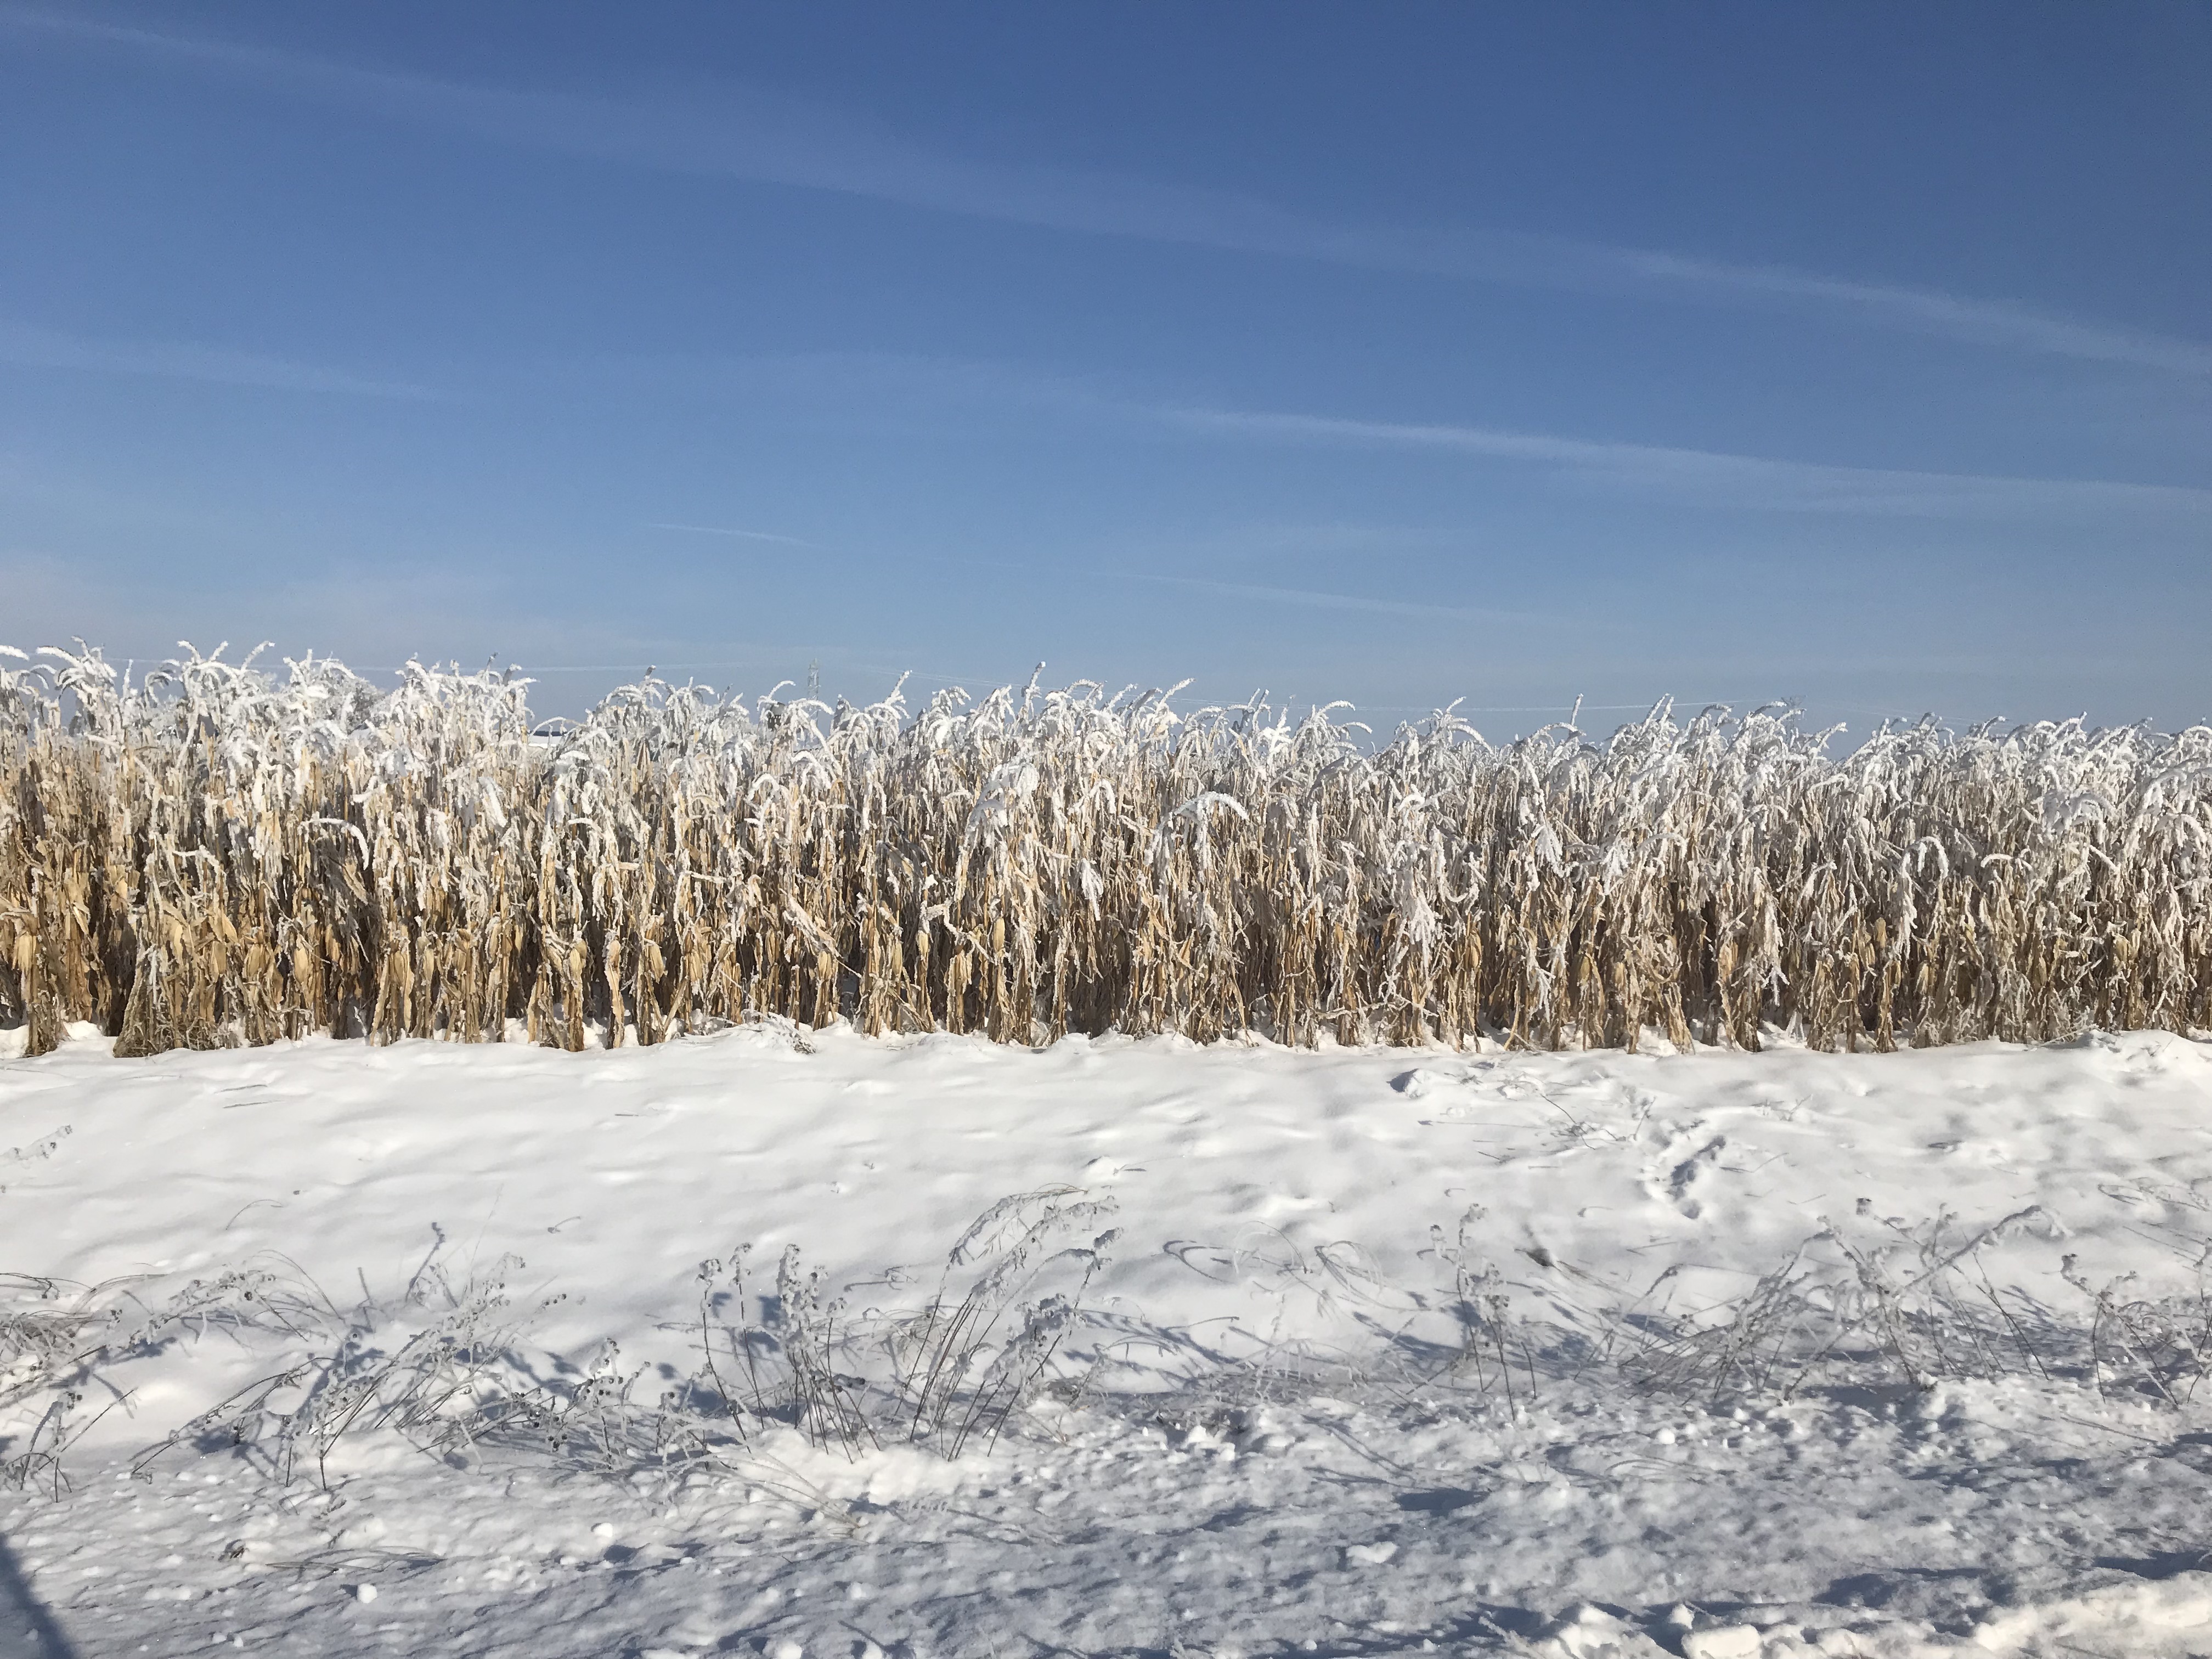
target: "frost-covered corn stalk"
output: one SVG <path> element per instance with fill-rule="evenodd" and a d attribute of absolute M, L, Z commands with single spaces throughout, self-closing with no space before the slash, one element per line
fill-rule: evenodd
<path fill-rule="evenodd" d="M 0 657 L 0 1024 L 27 1023 L 33 1053 L 82 1019 L 117 1035 L 125 1054 L 304 1035 L 643 1043 L 748 1014 L 1033 1042 L 1072 1030 L 1461 1042 L 1477 1033 L 1534 1047 L 1702 1041 L 1753 1048 L 1766 1025 L 1793 1023 L 1821 1048 L 2055 1037 L 2087 1027 L 2212 1027 L 2212 729 L 1887 726 L 1849 752 L 1779 708 L 1677 720 L 1667 704 L 1600 744 L 1565 726 L 1496 746 L 1446 710 L 1377 745 L 1333 707 L 1297 717 L 1261 703 L 1178 713 L 1169 693 L 1109 696 L 1096 684 L 853 705 L 732 697 L 653 680 L 620 690 L 558 738 L 533 738 L 523 679 L 411 666 L 391 692 L 313 657 L 271 671 L 193 653 L 132 684 L 85 647 Z"/>

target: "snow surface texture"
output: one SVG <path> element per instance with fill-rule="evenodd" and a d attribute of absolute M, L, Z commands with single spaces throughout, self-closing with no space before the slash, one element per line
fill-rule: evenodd
<path fill-rule="evenodd" d="M 275 1312 L 178 1317 L 91 1374 L 58 1477 L 33 1460 L 45 1394 L 0 1420 L 20 1489 L 0 1491 L 0 1656 L 170 1654 L 235 1646 L 304 1655 L 813 1656 L 1512 1652 L 1547 1656 L 2212 1653 L 2212 1398 L 2185 1342 L 2212 1207 L 2212 1045 L 2161 1034 L 1875 1054 L 1512 1054 L 1070 1039 L 1038 1052 L 946 1036 L 889 1041 L 762 1025 L 617 1052 L 328 1041 L 118 1061 L 84 1030 L 51 1057 L 0 1063 L 0 1268 L 93 1285 L 135 1319 L 243 1268 Z M 366 1429 L 280 1474 L 263 1429 L 301 1408 L 299 1386 L 268 1395 L 244 1433 L 169 1435 L 237 1390 L 331 1344 L 270 1286 L 315 1286 L 356 1354 L 398 1346 L 426 1255 L 458 1297 L 502 1276 L 526 1329 L 515 1362 L 573 1389 L 616 1340 L 646 1399 L 699 1367 L 701 1262 L 749 1241 L 763 1264 L 794 1243 L 854 1307 L 920 1305 L 963 1230 L 999 1200 L 1062 1185 L 1120 1228 L 1044 1389 L 956 1458 L 892 1438 L 852 1454 L 769 1418 L 708 1463 L 597 1472 L 516 1441 L 468 1446 Z M 1817 1349 L 1820 1306 L 1851 1305 L 1856 1359 L 1814 1364 L 1758 1335 L 1780 1307 Z"/>

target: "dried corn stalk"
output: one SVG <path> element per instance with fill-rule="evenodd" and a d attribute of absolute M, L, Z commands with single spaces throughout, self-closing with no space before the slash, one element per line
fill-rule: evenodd
<path fill-rule="evenodd" d="M 0 1022 L 27 1024 L 33 1053 L 89 1020 L 128 1054 L 304 1036 L 649 1043 L 707 1022 L 775 1014 L 818 1026 L 842 1014 L 871 1033 L 944 1029 L 1026 1043 L 1071 1031 L 1267 1032 L 1287 1042 L 1498 1039 L 1536 1047 L 1703 1041 L 1751 1048 L 1777 1023 L 1825 1048 L 2056 1037 L 2091 1027 L 2212 1027 L 2212 730 L 1887 726 L 1847 754 L 1778 708 L 1676 720 L 1667 704 L 1600 744 L 1565 726 L 1497 747 L 1446 710 L 1376 747 L 1330 708 L 1297 717 L 1260 703 L 1179 714 L 1163 692 L 1109 696 L 1095 684 L 854 706 L 739 699 L 653 680 L 620 690 L 557 739 L 533 737 L 523 679 L 411 666 L 392 692 L 312 656 L 270 672 L 192 653 L 133 685 L 85 647 L 0 657 Z"/>

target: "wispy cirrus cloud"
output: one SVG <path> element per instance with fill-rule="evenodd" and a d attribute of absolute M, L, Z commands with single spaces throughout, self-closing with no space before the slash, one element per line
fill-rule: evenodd
<path fill-rule="evenodd" d="M 838 193 L 921 210 L 1054 229 L 1442 277 L 1572 290 L 1638 294 L 1706 303 L 1776 307 L 2036 354 L 2133 365 L 2191 376 L 2212 375 L 2212 343 L 2062 315 L 2012 301 L 1813 272 L 1779 264 L 1740 264 L 1658 250 L 1492 228 L 1364 224 L 1333 220 L 1247 197 L 1111 173 L 974 161 L 911 143 L 884 126 L 762 89 L 738 86 L 713 101 L 660 96 L 648 101 L 495 88 L 364 69 L 299 54 L 13 7 L 0 7 L 0 25 L 150 55 L 403 121 L 445 127 L 501 143 L 620 163 Z"/>
<path fill-rule="evenodd" d="M 644 383 L 706 397 L 738 392 L 749 409 L 806 407 L 817 416 L 872 425 L 890 408 L 917 431 L 1003 437 L 1014 417 L 1025 434 L 1078 423 L 1108 432 L 1168 434 L 1212 441 L 1255 441 L 1465 456 L 1522 463 L 1592 487 L 1694 501 L 1713 507 L 1970 520 L 2008 520 L 2054 514 L 2197 523 L 2212 516 L 2212 489 L 2185 485 L 1890 468 L 1796 460 L 1674 445 L 1606 440 L 1473 423 L 1397 422 L 1167 403 L 1125 377 L 1073 376 L 1014 362 L 889 354 L 848 353 L 719 360 L 672 366 Z M 1308 526 L 1293 538 L 1310 551 L 1327 545 L 1374 545 L 1369 532 L 1347 526 L 1320 538 Z M 587 365 L 588 371 L 631 377 L 632 364 Z"/>
<path fill-rule="evenodd" d="M 1170 586 L 1219 596 L 1312 610 L 1370 613 L 1429 622 L 1447 621 L 1523 624 L 1570 620 L 1536 613 L 1480 607 L 1462 607 L 1262 583 L 1237 582 L 1128 568 L 1118 562 L 1095 567 L 1095 576 L 1098 580 Z M 949 562 L 970 568 L 1009 572 L 1035 578 L 1036 566 L 993 559 L 958 558 Z M 1589 618 L 1578 616 L 1571 620 L 1574 626 L 1588 630 Z"/>
<path fill-rule="evenodd" d="M 650 521 L 645 527 L 666 532 L 696 534 L 805 547 L 814 545 L 803 538 L 793 535 L 749 529 L 670 521 Z"/>
<path fill-rule="evenodd" d="M 2098 479 L 1950 472 L 1805 461 L 1674 445 L 1599 439 L 1475 423 L 1399 422 L 1167 403 L 1121 377 L 1074 377 L 1014 362 L 855 353 L 720 361 L 654 383 L 708 394 L 741 387 L 749 408 L 806 402 L 868 423 L 889 406 L 933 433 L 1003 434 L 1014 416 L 1025 434 L 1071 422 L 1127 433 L 1164 433 L 1211 441 L 1262 442 L 1458 456 L 1522 464 L 1592 488 L 1681 499 L 1718 508 L 1967 520 L 2014 520 L 2048 516 L 2197 524 L 2212 517 L 2212 489 Z M 1333 538 L 1372 547 L 1372 538 L 1352 531 Z"/>
<path fill-rule="evenodd" d="M 2074 319 L 2002 300 L 1961 296 L 1940 290 L 1848 279 L 1777 265 L 1735 264 L 1662 252 L 1622 251 L 1629 267 L 1656 283 L 1677 283 L 1717 298 L 1730 295 L 1818 304 L 1899 328 L 2047 355 L 2139 365 L 2189 375 L 2212 375 L 2212 343 L 2155 332 Z"/>
<path fill-rule="evenodd" d="M 1719 501 L 1738 507 L 1953 519 L 2022 518 L 2059 513 L 2212 520 L 2212 489 L 2099 480 L 1951 473 L 1808 463 L 1685 447 L 1589 440 L 1486 427 L 1382 422 L 1297 414 L 1199 409 L 1162 409 L 1157 418 L 1189 431 L 1225 438 L 1434 453 L 1521 462 L 1549 467 L 1598 484 Z"/>
<path fill-rule="evenodd" d="M 1340 611 L 1356 611 L 1432 621 L 1455 621 L 1525 623 L 1553 619 L 1521 611 L 1404 601 L 1266 584 L 1243 583 L 1133 571 L 1117 573 L 1123 579 L 1302 608 Z"/>
<path fill-rule="evenodd" d="M 418 385 L 364 377 L 295 360 L 196 343 L 89 338 L 0 320 L 0 362 L 26 367 L 189 380 L 247 387 L 419 401 L 439 399 L 442 393 Z"/>
<path fill-rule="evenodd" d="M 715 361 L 673 366 L 647 382 L 705 395 L 741 390 L 749 408 L 805 404 L 868 424 L 894 408 L 919 430 L 1001 434 L 1013 416 L 1025 432 L 1074 422 L 1126 432 L 1166 433 L 1211 441 L 1264 442 L 1460 456 L 1522 464 L 1592 488 L 1674 498 L 1720 508 L 1963 520 L 2014 520 L 2046 516 L 2197 524 L 2212 517 L 2212 489 L 2087 478 L 1965 473 L 1803 461 L 1681 446 L 1607 440 L 1471 423 L 1398 422 L 1165 403 L 1122 377 L 1073 376 L 1017 362 L 891 354 L 844 353 Z M 1322 539 L 1332 544 L 1374 545 L 1371 534 L 1352 528 Z M 633 364 L 590 366 L 628 378 Z M 1297 532 L 1301 542 L 1316 545 L 1310 526 Z"/>

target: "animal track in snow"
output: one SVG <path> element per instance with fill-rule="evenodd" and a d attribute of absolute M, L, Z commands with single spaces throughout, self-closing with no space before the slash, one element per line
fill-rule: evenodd
<path fill-rule="evenodd" d="M 1719 1168 L 1718 1157 L 1729 1146 L 1726 1135 L 1715 1135 L 1698 1149 L 1674 1163 L 1666 1178 L 1664 1196 L 1686 1219 L 1696 1220 L 1703 1215 L 1703 1202 L 1692 1194 L 1711 1170 Z M 1661 1157 L 1671 1157 L 1688 1141 L 1686 1136 L 1677 1133 Z M 1647 1166 L 1647 1190 L 1652 1190 L 1657 1185 Z"/>

